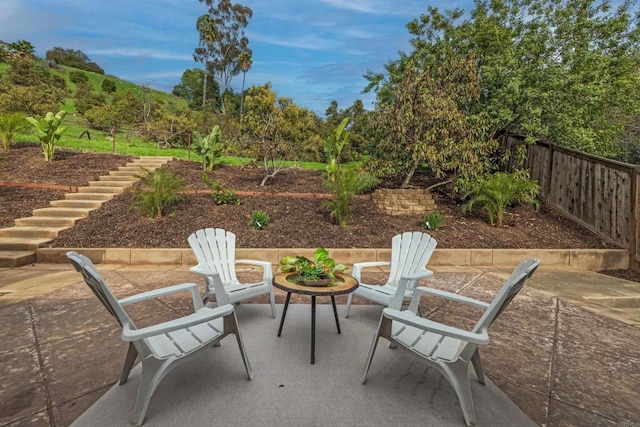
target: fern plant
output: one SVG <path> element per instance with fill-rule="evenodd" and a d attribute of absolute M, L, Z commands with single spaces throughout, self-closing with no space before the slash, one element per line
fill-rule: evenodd
<path fill-rule="evenodd" d="M 248 222 L 249 226 L 258 230 L 262 230 L 266 228 L 270 221 L 269 215 L 265 212 L 261 210 L 253 210 L 250 218 Z"/>
<path fill-rule="evenodd" d="M 173 214 L 172 208 L 176 204 L 185 200 L 186 197 L 185 192 L 186 184 L 184 180 L 176 175 L 169 168 L 159 168 L 152 172 L 141 168 L 141 173 L 135 176 L 140 179 L 140 185 L 134 188 L 134 201 L 132 205 L 136 207 L 146 216 L 150 218 L 158 218 L 168 214 Z"/>
<path fill-rule="evenodd" d="M 516 204 L 531 204 L 538 210 L 540 203 L 536 198 L 536 194 L 539 188 L 538 184 L 530 179 L 526 171 L 519 171 L 511 173 L 499 172 L 482 178 L 472 186 L 471 190 L 463 196 L 470 199 L 463 207 L 463 211 L 468 212 L 477 207 L 485 211 L 492 226 L 502 227 L 505 212 L 507 207 Z"/>

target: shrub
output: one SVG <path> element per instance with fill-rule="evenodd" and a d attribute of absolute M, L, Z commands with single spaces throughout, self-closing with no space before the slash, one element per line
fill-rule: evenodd
<path fill-rule="evenodd" d="M 61 127 L 62 122 L 67 113 L 66 111 L 60 111 L 56 114 L 48 112 L 43 119 L 37 120 L 33 117 L 27 117 L 26 119 L 35 129 L 42 146 L 44 155 L 46 161 L 54 161 L 54 152 L 56 144 L 67 129 L 67 127 Z"/>
<path fill-rule="evenodd" d="M 153 218 L 159 218 L 166 214 L 173 215 L 172 207 L 176 204 L 185 200 L 186 196 L 184 192 L 186 185 L 185 181 L 181 178 L 175 175 L 173 171 L 167 168 L 159 168 L 153 172 L 143 169 L 140 175 L 136 175 L 140 180 L 140 185 L 134 188 L 134 201 L 132 205 L 138 208 L 146 217 Z"/>
<path fill-rule="evenodd" d="M 104 79 L 101 85 L 102 92 L 103 91 L 107 93 L 112 93 L 116 92 L 117 89 L 115 81 L 114 81 L 110 79 Z"/>
<path fill-rule="evenodd" d="M 204 171 L 202 174 L 202 180 L 212 191 L 211 197 L 212 197 L 216 205 L 240 205 L 241 203 L 240 197 L 239 199 L 233 190 L 224 190 L 219 180 L 213 182 Z"/>
<path fill-rule="evenodd" d="M 443 217 L 439 212 L 435 211 L 436 212 L 430 212 L 426 213 L 422 218 L 420 223 L 422 228 L 426 230 L 435 230 L 441 225 L 443 221 Z"/>
<path fill-rule="evenodd" d="M 262 230 L 268 226 L 270 219 L 269 215 L 265 212 L 261 210 L 253 210 L 251 214 L 250 220 L 248 222 L 249 226 L 258 230 Z"/>
<path fill-rule="evenodd" d="M 465 194 L 464 198 L 470 198 L 469 202 L 463 205 L 463 212 L 472 211 L 477 205 L 487 213 L 491 225 L 501 227 L 503 223 L 504 214 L 507 207 L 516 204 L 532 204 L 537 210 L 539 207 L 539 201 L 535 198 L 539 187 L 538 184 L 530 179 L 526 171 L 519 171 L 511 173 L 499 172 L 482 178 L 473 185 L 470 191 Z"/>
<path fill-rule="evenodd" d="M 8 149 L 15 135 L 25 129 L 28 123 L 25 119 L 24 115 L 20 113 L 9 113 L 5 114 L 0 114 L 0 140 L 2 140 L 4 149 Z"/>
<path fill-rule="evenodd" d="M 76 84 L 87 84 L 89 81 L 87 74 L 81 71 L 75 70 L 74 70 L 69 73 L 69 77 L 70 81 Z"/>
<path fill-rule="evenodd" d="M 196 152 L 201 158 L 202 170 L 209 171 L 213 170 L 215 159 L 223 154 L 224 148 L 221 138 L 221 131 L 219 126 L 214 126 L 209 135 L 203 137 L 197 132 L 193 132 L 193 146 Z"/>

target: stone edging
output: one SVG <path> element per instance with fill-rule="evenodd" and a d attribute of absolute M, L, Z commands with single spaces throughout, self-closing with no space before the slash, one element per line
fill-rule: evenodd
<path fill-rule="evenodd" d="M 543 265 L 566 266 L 591 271 L 606 269 L 627 269 L 629 265 L 629 255 L 627 250 L 621 249 L 437 249 L 428 265 L 433 266 L 490 266 L 495 265 L 514 266 L 524 259 L 534 257 L 540 259 Z M 84 254 L 96 263 L 134 265 L 195 265 L 196 261 L 190 248 L 174 249 L 160 248 L 38 248 L 37 253 L 37 263 L 68 263 L 65 253 L 70 250 L 75 250 Z M 312 257 L 315 249 L 277 248 L 238 248 L 236 252 L 237 259 L 249 259 L 269 261 L 276 266 L 284 255 L 301 255 Z M 355 262 L 370 261 L 389 261 L 391 249 L 387 248 L 360 248 L 356 249 L 329 249 L 331 255 L 337 262 L 350 265 Z"/>

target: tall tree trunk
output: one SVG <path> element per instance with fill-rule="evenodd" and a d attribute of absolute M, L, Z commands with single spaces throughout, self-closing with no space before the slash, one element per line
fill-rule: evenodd
<path fill-rule="evenodd" d="M 203 81 L 202 103 L 203 112 L 204 111 L 206 103 L 206 97 L 207 77 L 207 67 L 205 62 L 205 71 Z"/>
<path fill-rule="evenodd" d="M 245 82 L 246 72 L 243 72 L 242 88 L 241 93 L 240 115 L 240 120 L 242 120 L 243 112 L 244 96 L 244 92 Z"/>

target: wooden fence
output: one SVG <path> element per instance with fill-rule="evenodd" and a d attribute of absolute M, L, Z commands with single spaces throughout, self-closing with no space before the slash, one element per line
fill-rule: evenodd
<path fill-rule="evenodd" d="M 528 151 L 524 165 L 520 164 L 513 158 L 510 167 L 523 166 L 529 170 L 532 179 L 536 180 L 540 186 L 540 199 L 548 206 L 577 222 L 612 243 L 629 250 L 629 267 L 636 269 L 640 266 L 637 259 L 638 249 L 639 214 L 638 207 L 639 194 L 638 183 L 640 167 L 587 154 L 579 151 L 561 147 L 545 142 L 538 142 L 527 146 Z M 501 143 L 507 151 L 513 152 L 525 142 L 521 136 L 505 135 Z"/>

